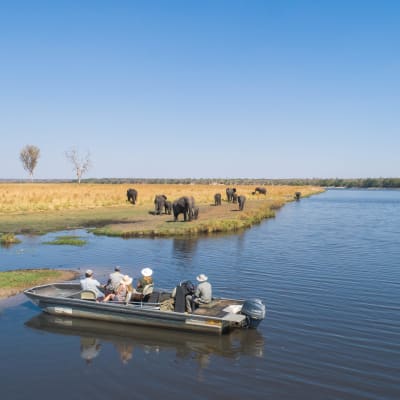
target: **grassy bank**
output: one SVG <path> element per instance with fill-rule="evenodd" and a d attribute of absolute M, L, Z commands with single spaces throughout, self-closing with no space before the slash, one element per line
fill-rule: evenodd
<path fill-rule="evenodd" d="M 71 280 L 79 276 L 80 273 L 73 271 L 42 269 L 23 269 L 25 270 L 8 271 L 0 272 L 0 298 L 5 298 L 17 294 L 30 287 L 47 283 L 49 282 Z"/>
<path fill-rule="evenodd" d="M 0 184 L 0 233 L 28 234 L 38 234 L 66 229 L 89 228 L 97 234 L 128 237 L 143 236 L 164 236 L 233 231 L 251 226 L 265 218 L 273 217 L 276 210 L 289 201 L 293 201 L 295 192 L 299 191 L 305 197 L 321 192 L 322 188 L 307 186 L 267 186 L 267 195 L 252 194 L 254 186 L 236 185 L 237 193 L 246 196 L 247 200 L 243 211 L 238 211 L 238 206 L 223 200 L 221 206 L 214 206 L 214 193 L 221 193 L 224 200 L 226 185 L 156 184 L 85 184 L 55 183 L 32 183 L 8 184 Z M 181 215 L 178 222 L 174 222 L 172 215 L 153 215 L 155 194 L 164 194 L 172 201 L 182 196 L 193 196 L 200 211 L 198 220 L 184 223 Z M 127 201 L 126 190 L 133 186 L 138 192 L 138 202 L 134 205 Z"/>

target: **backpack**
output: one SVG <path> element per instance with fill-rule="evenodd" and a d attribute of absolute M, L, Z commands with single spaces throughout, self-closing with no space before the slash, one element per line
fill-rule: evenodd
<path fill-rule="evenodd" d="M 196 293 L 195 292 L 195 287 L 191 281 L 185 281 L 181 283 L 181 287 L 184 289 L 185 295 L 192 294 Z"/>

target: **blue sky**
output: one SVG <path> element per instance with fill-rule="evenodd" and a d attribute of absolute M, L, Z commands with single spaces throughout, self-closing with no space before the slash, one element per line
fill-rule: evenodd
<path fill-rule="evenodd" d="M 18 154 L 27 143 L 38 146 L 42 151 L 34 177 L 42 179 L 74 178 L 72 167 L 63 154 L 74 146 L 83 154 L 90 152 L 93 165 L 85 177 L 184 178 L 238 178 L 399 177 L 400 117 L 400 3 L 396 1 L 260 1 L 254 0 L 166 1 L 25 1 L 12 0 L 0 2 L 0 135 L 0 178 L 27 178 Z"/>

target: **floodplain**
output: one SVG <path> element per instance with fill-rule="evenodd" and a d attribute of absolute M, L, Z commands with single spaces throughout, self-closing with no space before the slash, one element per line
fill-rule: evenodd
<path fill-rule="evenodd" d="M 237 193 L 246 197 L 245 210 L 239 211 L 238 204 L 226 201 L 226 185 L 190 184 L 147 184 L 49 183 L 1 183 L 0 188 L 0 233 L 29 234 L 37 234 L 68 229 L 85 228 L 90 229 L 96 234 L 127 237 L 192 235 L 219 232 L 228 232 L 250 227 L 266 218 L 274 217 L 275 211 L 288 202 L 294 201 L 296 192 L 301 192 L 301 198 L 322 192 L 323 188 L 311 186 L 293 186 L 277 185 L 265 186 L 267 194 L 253 194 L 255 187 L 248 185 L 235 185 Z M 199 211 L 199 219 L 183 223 L 182 214 L 175 223 L 173 215 L 166 214 L 154 215 L 154 197 L 163 193 L 171 202 L 182 196 L 193 196 Z M 126 193 L 129 188 L 134 188 L 139 192 L 136 204 L 129 203 Z M 222 206 L 214 206 L 214 193 L 222 193 Z"/>

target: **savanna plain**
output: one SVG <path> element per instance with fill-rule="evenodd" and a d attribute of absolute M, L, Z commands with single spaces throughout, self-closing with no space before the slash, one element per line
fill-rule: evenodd
<path fill-rule="evenodd" d="M 294 201 L 296 192 L 300 192 L 303 198 L 323 191 L 322 187 L 306 186 L 292 186 L 278 185 L 264 186 L 267 191 L 266 195 L 257 193 L 253 194 L 256 187 L 248 185 L 234 185 L 237 194 L 246 196 L 246 202 L 243 210 L 239 211 L 238 204 L 226 201 L 226 185 L 188 184 L 144 184 L 50 183 L 1 183 L 0 188 L 0 234 L 42 234 L 47 232 L 80 228 L 90 229 L 96 234 L 127 237 L 191 235 L 234 231 L 249 227 L 275 215 L 275 211 L 290 201 Z M 184 223 L 182 214 L 175 223 L 173 214 L 154 215 L 154 196 L 162 194 L 172 201 L 184 196 L 193 196 L 199 211 L 199 219 Z M 126 191 L 133 187 L 138 193 L 136 204 L 129 203 Z M 220 206 L 215 205 L 214 196 L 217 192 L 222 194 L 222 202 Z"/>

